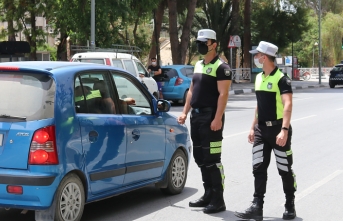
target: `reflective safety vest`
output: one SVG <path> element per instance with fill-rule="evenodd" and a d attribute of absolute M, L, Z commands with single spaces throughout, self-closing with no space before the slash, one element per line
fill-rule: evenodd
<path fill-rule="evenodd" d="M 270 107 L 264 107 L 267 108 L 275 108 L 276 112 L 276 119 L 280 119 L 283 118 L 283 111 L 284 107 L 282 101 L 280 91 L 278 84 L 281 78 L 285 76 L 285 74 L 278 69 L 273 75 L 268 75 L 266 78 L 263 72 L 262 72 L 257 75 L 255 81 L 255 91 L 260 100 L 261 99 L 265 99 L 270 101 Z M 274 96 L 275 102 L 274 100 L 269 100 Z"/>
<path fill-rule="evenodd" d="M 95 98 L 101 98 L 101 94 L 99 90 L 92 90 L 88 95 L 87 93 L 86 100 L 89 100 Z M 77 102 L 83 100 L 84 100 L 84 96 L 82 95 L 83 96 L 79 96 L 75 97 L 75 102 Z"/>

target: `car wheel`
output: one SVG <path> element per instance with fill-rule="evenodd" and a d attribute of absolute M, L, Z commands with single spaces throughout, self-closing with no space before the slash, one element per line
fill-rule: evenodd
<path fill-rule="evenodd" d="M 187 159 L 183 151 L 179 149 L 178 149 L 173 156 L 168 167 L 166 177 L 167 175 L 167 187 L 165 188 L 161 188 L 161 191 L 167 194 L 169 194 L 173 195 L 181 193 L 185 185 L 187 177 Z"/>
<path fill-rule="evenodd" d="M 63 179 L 58 188 L 55 196 L 57 201 L 56 205 L 55 216 L 55 221 L 77 221 L 81 220 L 84 208 L 85 202 L 85 194 L 83 185 L 81 181 L 78 176 L 74 174 L 70 174 Z"/>
<path fill-rule="evenodd" d="M 334 88 L 335 86 L 335 84 L 329 83 L 330 88 Z"/>
<path fill-rule="evenodd" d="M 181 103 L 183 105 L 185 105 L 186 100 L 188 92 L 188 89 L 187 89 L 184 94 L 183 99 Z"/>

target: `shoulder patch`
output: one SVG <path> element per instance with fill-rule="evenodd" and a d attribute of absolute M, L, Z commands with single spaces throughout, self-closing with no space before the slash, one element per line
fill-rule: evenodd
<path fill-rule="evenodd" d="M 287 85 L 291 86 L 291 81 L 288 77 L 286 80 Z"/>
<path fill-rule="evenodd" d="M 229 69 L 224 69 L 224 71 L 225 75 L 229 77 L 231 74 L 231 70 Z"/>

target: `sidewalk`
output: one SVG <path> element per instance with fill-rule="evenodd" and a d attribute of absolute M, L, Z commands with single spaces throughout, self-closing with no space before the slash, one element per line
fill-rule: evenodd
<path fill-rule="evenodd" d="M 292 83 L 292 88 L 293 90 L 304 89 L 315 88 L 324 87 L 328 87 L 329 77 L 330 76 L 325 76 L 324 80 L 322 77 L 321 82 L 320 86 L 319 83 L 318 75 L 317 77 L 313 77 L 309 80 L 307 81 L 297 80 L 293 80 Z M 245 81 L 241 81 L 238 83 L 232 83 L 230 88 L 229 95 L 239 94 L 254 93 L 254 83 L 252 83 Z"/>

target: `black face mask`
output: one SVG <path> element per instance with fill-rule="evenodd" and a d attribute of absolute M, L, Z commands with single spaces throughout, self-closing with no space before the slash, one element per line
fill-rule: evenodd
<path fill-rule="evenodd" d="M 208 52 L 208 45 L 207 47 L 206 42 L 197 42 L 197 48 L 199 53 L 203 55 L 206 55 Z"/>

